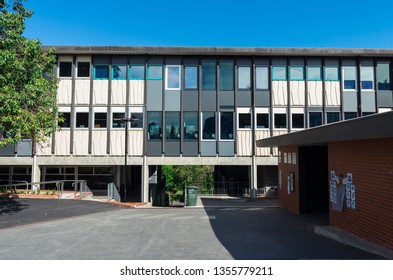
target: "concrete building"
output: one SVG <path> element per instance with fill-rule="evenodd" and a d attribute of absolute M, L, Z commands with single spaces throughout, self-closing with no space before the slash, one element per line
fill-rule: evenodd
<path fill-rule="evenodd" d="M 127 200 L 146 201 L 150 199 L 149 187 L 154 188 L 157 172 L 162 165 L 215 165 L 216 188 L 228 193 L 239 194 L 249 191 L 254 194 L 259 187 L 277 185 L 277 148 L 255 147 L 256 140 L 365 115 L 391 110 L 393 106 L 391 79 L 392 50 L 370 49 L 292 49 L 248 48 L 138 47 L 67 47 L 57 46 L 56 51 L 58 59 L 56 70 L 59 78 L 58 103 L 65 120 L 60 131 L 56 132 L 47 143 L 42 143 L 39 147 L 35 174 L 31 174 L 32 166 L 30 141 L 22 141 L 17 145 L 0 149 L 0 180 L 9 180 L 43 181 L 65 179 L 86 179 L 90 188 L 98 192 L 106 189 L 107 182 L 113 182 L 118 186 L 128 183 Z M 126 151 L 125 123 L 120 120 L 126 116 L 137 120 L 129 123 Z M 127 167 L 124 171 L 125 151 L 127 155 Z"/>

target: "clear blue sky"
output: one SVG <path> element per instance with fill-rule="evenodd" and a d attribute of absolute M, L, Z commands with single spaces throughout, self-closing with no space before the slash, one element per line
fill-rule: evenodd
<path fill-rule="evenodd" d="M 115 0 L 111 1 L 93 0 L 76 0 L 58 1 L 30 0 L 26 6 L 34 10 L 33 18 L 27 20 L 26 37 L 41 39 L 44 45 L 94 45 L 117 46 L 217 46 L 240 47 L 321 47 L 354 48 L 393 48 L 393 0 L 361 0 L 357 1 L 337 0 L 322 1 L 310 0 L 196 0 Z"/>

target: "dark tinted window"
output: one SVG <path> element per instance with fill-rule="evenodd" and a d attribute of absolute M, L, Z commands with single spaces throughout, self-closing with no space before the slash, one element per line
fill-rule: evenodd
<path fill-rule="evenodd" d="M 78 62 L 77 69 L 77 76 L 80 77 L 90 77 L 90 63 L 88 62 Z"/>
<path fill-rule="evenodd" d="M 72 62 L 60 62 L 59 65 L 59 77 L 71 77 L 72 75 Z"/>

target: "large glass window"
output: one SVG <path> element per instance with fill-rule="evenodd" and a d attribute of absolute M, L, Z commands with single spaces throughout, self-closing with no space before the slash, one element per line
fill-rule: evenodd
<path fill-rule="evenodd" d="M 340 121 L 340 113 L 338 112 L 327 112 L 326 115 L 326 122 L 328 123 L 332 123 Z"/>
<path fill-rule="evenodd" d="M 144 80 L 145 78 L 145 66 L 143 65 L 131 65 L 130 68 L 130 79 L 133 80 Z"/>
<path fill-rule="evenodd" d="M 282 113 L 275 113 L 274 116 L 274 128 L 279 129 L 283 129 L 287 128 L 287 115 Z"/>
<path fill-rule="evenodd" d="M 313 127 L 322 125 L 322 113 L 320 112 L 310 112 L 309 115 L 309 127 Z"/>
<path fill-rule="evenodd" d="M 112 121 L 112 128 L 124 128 L 125 126 L 125 122 L 123 120 L 125 117 L 125 113 L 117 112 L 115 112 L 111 115 L 113 116 Z"/>
<path fill-rule="evenodd" d="M 337 67 L 326 66 L 324 69 L 325 69 L 325 81 L 339 81 L 339 68 Z"/>
<path fill-rule="evenodd" d="M 343 84 L 344 90 L 355 90 L 356 88 L 356 84 L 357 80 L 356 75 L 356 67 L 343 67 Z"/>
<path fill-rule="evenodd" d="M 299 81 L 304 80 L 304 67 L 302 66 L 291 66 L 290 69 L 290 80 L 295 81 Z"/>
<path fill-rule="evenodd" d="M 94 68 L 94 78 L 97 79 L 108 79 L 109 77 L 109 65 L 95 65 Z"/>
<path fill-rule="evenodd" d="M 220 72 L 220 90 L 233 90 L 234 86 L 234 64 L 231 62 L 220 62 L 219 66 Z"/>
<path fill-rule="evenodd" d="M 361 78 L 361 88 L 364 90 L 372 90 L 374 87 L 374 68 L 372 67 L 361 67 L 361 72 L 360 70 Z"/>
<path fill-rule="evenodd" d="M 233 112 L 221 112 L 220 115 L 220 139 L 223 140 L 230 140 L 234 139 L 233 132 L 234 134 L 234 129 Z"/>
<path fill-rule="evenodd" d="M 59 62 L 59 77 L 71 77 L 72 75 L 72 62 Z"/>
<path fill-rule="evenodd" d="M 181 85 L 180 86 L 181 68 L 180 66 L 166 66 L 166 89 L 169 90 L 179 90 Z"/>
<path fill-rule="evenodd" d="M 101 112 L 103 113 L 97 112 L 94 115 L 94 128 L 106 128 L 107 126 L 107 113 Z"/>
<path fill-rule="evenodd" d="M 202 63 L 202 90 L 215 90 L 216 88 L 216 62 L 204 61 Z"/>
<path fill-rule="evenodd" d="M 269 89 L 268 68 L 269 69 L 268 67 L 256 67 L 255 70 L 256 88 L 258 90 L 264 90 Z"/>
<path fill-rule="evenodd" d="M 257 113 L 256 116 L 256 128 L 261 129 L 265 129 L 269 128 L 269 114 L 265 113 Z"/>
<path fill-rule="evenodd" d="M 378 86 L 378 90 L 391 90 L 390 83 L 391 76 L 390 75 L 390 63 L 384 63 L 382 62 L 377 64 L 377 74 Z"/>
<path fill-rule="evenodd" d="M 215 139 L 216 139 L 216 133 L 215 131 L 216 129 L 215 112 L 203 112 L 202 115 L 202 126 L 203 124 L 202 133 L 202 139 L 206 140 Z"/>
<path fill-rule="evenodd" d="M 162 80 L 162 66 L 160 65 L 149 65 L 148 68 L 148 79 L 151 80 Z"/>
<path fill-rule="evenodd" d="M 285 66 L 273 66 L 272 71 L 272 80 L 287 80 L 287 67 Z"/>
<path fill-rule="evenodd" d="M 184 84 L 184 88 L 187 89 L 197 89 L 198 87 L 198 67 L 194 66 L 187 66 L 185 67 L 184 80 L 185 78 Z"/>
<path fill-rule="evenodd" d="M 77 112 L 76 115 L 76 128 L 88 128 L 89 126 L 89 113 L 81 112 Z"/>
<path fill-rule="evenodd" d="M 321 79 L 321 67 L 315 66 L 311 66 L 307 67 L 307 80 L 312 81 L 320 81 Z"/>
<path fill-rule="evenodd" d="M 180 139 L 180 113 L 178 112 L 166 112 L 165 117 L 165 138 L 171 140 L 175 140 Z"/>
<path fill-rule="evenodd" d="M 347 120 L 357 118 L 357 113 L 355 112 L 345 112 L 344 115 L 344 119 Z"/>
<path fill-rule="evenodd" d="M 251 67 L 238 66 L 238 89 L 248 90 L 251 89 Z"/>
<path fill-rule="evenodd" d="M 131 113 L 131 120 L 132 118 L 130 125 L 131 128 L 143 128 L 143 113 Z"/>
<path fill-rule="evenodd" d="M 160 112 L 148 112 L 147 115 L 147 123 L 148 127 L 147 138 L 149 140 L 159 139 L 160 141 L 162 138 L 162 113 Z"/>
<path fill-rule="evenodd" d="M 112 68 L 112 79 L 117 80 L 126 80 L 127 76 L 126 72 L 127 70 L 127 66 L 125 65 L 113 65 Z"/>
<path fill-rule="evenodd" d="M 292 128 L 297 129 L 304 128 L 304 114 L 300 113 L 295 113 L 293 114 L 292 115 Z"/>
<path fill-rule="evenodd" d="M 71 113 L 69 112 L 62 112 L 61 114 L 61 118 L 64 120 L 61 122 L 59 122 L 59 126 L 62 128 L 70 128 L 71 126 Z"/>
<path fill-rule="evenodd" d="M 251 128 L 251 114 L 249 113 L 239 113 L 239 117 L 238 126 L 240 129 L 247 129 Z"/>
<path fill-rule="evenodd" d="M 90 62 L 78 62 L 77 67 L 77 77 L 90 77 Z"/>
<path fill-rule="evenodd" d="M 189 140 L 197 140 L 198 138 L 198 112 L 184 112 L 184 139 Z"/>

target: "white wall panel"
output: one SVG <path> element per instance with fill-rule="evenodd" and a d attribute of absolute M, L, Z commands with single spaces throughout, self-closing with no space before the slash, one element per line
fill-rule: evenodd
<path fill-rule="evenodd" d="M 256 130 L 255 133 L 255 140 L 256 140 L 262 139 L 270 137 L 270 130 Z M 256 156 L 269 156 L 270 154 L 270 148 L 266 148 L 256 147 L 256 141 L 254 144 L 256 148 Z"/>
<path fill-rule="evenodd" d="M 94 80 L 93 85 L 93 104 L 96 105 L 104 105 L 108 103 L 108 87 L 109 81 L 107 80 Z"/>
<path fill-rule="evenodd" d="M 112 83 L 111 98 L 111 102 L 112 104 L 121 105 L 125 105 L 126 103 L 126 85 L 127 81 L 125 80 L 113 80 Z"/>
<path fill-rule="evenodd" d="M 340 82 L 325 82 L 326 98 L 326 106 L 340 106 L 341 104 L 340 84 Z"/>
<path fill-rule="evenodd" d="M 237 136 L 236 140 L 237 144 L 237 155 L 240 156 L 251 156 L 252 154 L 252 130 L 238 130 L 237 132 Z"/>
<path fill-rule="evenodd" d="M 107 131 L 105 130 L 93 130 L 92 133 L 92 155 L 106 155 L 107 139 Z"/>
<path fill-rule="evenodd" d="M 70 130 L 63 130 L 55 133 L 55 155 L 70 155 Z"/>
<path fill-rule="evenodd" d="M 69 79 L 65 80 L 60 79 L 57 94 L 57 98 L 58 104 L 71 104 L 72 96 L 72 80 Z"/>
<path fill-rule="evenodd" d="M 51 149 L 52 137 L 48 137 L 50 138 L 44 143 L 41 143 L 37 144 L 37 155 L 40 156 L 47 156 L 51 155 Z"/>
<path fill-rule="evenodd" d="M 133 105 L 140 105 L 144 104 L 144 83 L 146 83 L 142 80 L 131 80 L 129 81 L 130 85 L 130 104 Z"/>
<path fill-rule="evenodd" d="M 75 80 L 75 104 L 79 105 L 81 104 L 85 105 L 89 104 L 90 94 L 90 80 L 82 79 L 84 80 Z"/>
<path fill-rule="evenodd" d="M 125 134 L 123 130 L 118 130 L 120 131 L 111 131 L 110 134 L 110 155 L 119 156 L 124 156 L 125 140 Z"/>
<path fill-rule="evenodd" d="M 290 81 L 290 95 L 291 105 L 300 106 L 304 106 L 305 104 L 305 81 Z"/>
<path fill-rule="evenodd" d="M 323 82 L 321 81 L 308 81 L 308 105 L 311 106 L 322 106 L 323 104 L 323 89 L 322 91 L 323 86 Z"/>
<path fill-rule="evenodd" d="M 128 147 L 129 155 L 137 155 L 142 156 L 143 154 L 143 145 L 144 135 L 143 130 L 129 130 L 128 143 Z"/>
<path fill-rule="evenodd" d="M 283 135 L 284 134 L 289 133 L 285 130 L 273 130 L 273 136 Z M 273 156 L 278 156 L 278 149 L 279 148 L 275 147 L 273 149 Z"/>
<path fill-rule="evenodd" d="M 75 130 L 74 133 L 74 155 L 88 155 L 88 145 L 89 131 L 87 130 Z"/>
<path fill-rule="evenodd" d="M 272 87 L 273 104 L 274 106 L 287 105 L 287 81 L 273 81 L 272 84 L 273 89 Z"/>

